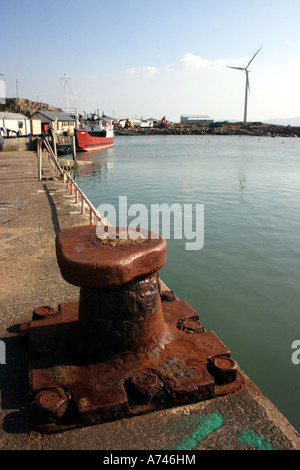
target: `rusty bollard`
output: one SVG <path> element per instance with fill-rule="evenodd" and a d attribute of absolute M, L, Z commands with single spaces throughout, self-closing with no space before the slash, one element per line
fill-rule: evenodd
<path fill-rule="evenodd" d="M 60 304 L 57 313 L 48 306 L 35 310 L 35 319 L 22 330 L 28 335 L 31 355 L 29 371 L 30 386 L 33 408 L 33 426 L 42 432 L 51 433 L 145 413 L 155 410 L 238 392 L 242 387 L 243 381 L 230 352 L 213 332 L 205 330 L 197 314 L 186 301 L 178 300 L 174 292 L 160 292 L 159 270 L 166 264 L 167 243 L 161 236 L 144 230 L 138 232 L 123 228 L 111 229 L 115 236 L 104 234 L 98 237 L 95 226 L 83 226 L 61 231 L 56 238 L 56 254 L 62 277 L 69 283 L 80 287 L 79 302 Z"/>
<path fill-rule="evenodd" d="M 160 296 L 158 270 L 162 268 L 166 261 L 166 241 L 160 236 L 153 239 L 150 231 L 135 231 L 127 229 L 116 229 L 116 238 L 98 238 L 93 227 L 79 227 L 60 233 L 57 238 L 57 258 L 62 275 L 67 282 L 81 287 L 80 293 L 78 317 L 79 325 L 79 341 L 83 352 L 95 353 L 101 353 L 105 356 L 111 353 L 133 352 L 155 347 L 162 347 L 166 339 L 166 330 Z"/>

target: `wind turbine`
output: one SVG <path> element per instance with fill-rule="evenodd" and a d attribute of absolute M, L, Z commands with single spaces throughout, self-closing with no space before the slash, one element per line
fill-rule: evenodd
<path fill-rule="evenodd" d="M 250 94 L 250 90 L 249 79 L 248 75 L 250 71 L 248 69 L 249 66 L 259 52 L 262 48 L 263 47 L 262 45 L 258 51 L 257 51 L 249 62 L 246 67 L 242 68 L 243 67 L 238 67 L 228 66 L 226 67 L 238 70 L 244 70 L 246 75 L 245 97 L 244 116 L 244 122 L 247 122 L 247 108 L 248 94 L 248 90 Z"/>

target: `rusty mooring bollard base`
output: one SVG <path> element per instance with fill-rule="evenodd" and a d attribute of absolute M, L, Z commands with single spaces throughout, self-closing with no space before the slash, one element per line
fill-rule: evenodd
<path fill-rule="evenodd" d="M 205 331 L 196 312 L 184 300 L 175 300 L 169 296 L 168 301 L 163 301 L 162 305 L 166 334 L 171 339 L 162 346 L 158 346 L 146 351 L 125 352 L 100 359 L 96 356 L 94 361 L 78 352 L 76 341 L 78 334 L 78 302 L 61 304 L 56 315 L 32 321 L 22 330 L 28 341 L 29 351 L 29 365 L 30 395 L 32 406 L 32 427 L 42 433 L 53 433 L 147 413 L 156 410 L 193 403 L 240 391 L 243 385 L 243 380 L 229 351 L 212 331 Z"/>

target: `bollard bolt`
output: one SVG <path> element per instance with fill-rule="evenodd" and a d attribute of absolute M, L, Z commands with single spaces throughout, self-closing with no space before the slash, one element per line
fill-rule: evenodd
<path fill-rule="evenodd" d="M 39 320 L 55 316 L 55 312 L 53 307 L 49 306 L 41 306 L 32 311 L 32 319 L 35 320 Z"/>
<path fill-rule="evenodd" d="M 56 421 L 62 418 L 66 411 L 68 406 L 68 398 L 62 389 L 56 388 L 42 391 L 37 394 L 35 401 L 37 409 L 43 416 L 47 418 L 51 421 Z"/>
<path fill-rule="evenodd" d="M 237 364 L 232 358 L 228 357 L 218 357 L 213 360 L 211 366 L 210 364 L 210 369 L 216 378 L 218 382 L 223 384 L 231 382 L 236 379 L 237 371 Z"/>
<path fill-rule="evenodd" d="M 152 372 L 146 371 L 137 374 L 131 378 L 127 384 L 128 393 L 133 401 L 140 403 L 150 403 L 157 395 L 164 385 L 158 376 Z"/>
<path fill-rule="evenodd" d="M 201 323 L 198 319 L 194 318 L 183 318 L 178 321 L 177 325 L 178 329 L 182 330 L 187 333 L 191 333 L 193 334 L 197 333 L 201 333 L 205 330 L 204 329 Z"/>

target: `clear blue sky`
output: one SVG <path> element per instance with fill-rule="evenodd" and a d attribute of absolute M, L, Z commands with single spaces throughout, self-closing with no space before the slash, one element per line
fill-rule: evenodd
<path fill-rule="evenodd" d="M 14 0 L 1 5 L 1 44 L 0 73 L 6 73 L 4 79 L 7 97 L 16 97 L 16 79 L 19 97 L 41 101 L 65 108 L 64 83 L 61 79 L 66 71 L 70 78 L 70 106 L 76 106 L 79 112 L 99 110 L 117 117 L 163 117 L 178 122 L 181 114 L 204 114 L 216 119 L 243 119 L 245 72 L 229 69 L 225 65 L 245 66 L 259 48 L 263 47 L 250 66 L 250 91 L 248 107 L 248 121 L 299 116 L 300 94 L 299 87 L 300 65 L 300 0 L 205 0 L 150 0 L 116 0 L 112 1 L 94 0 L 67 0 L 50 2 Z"/>

